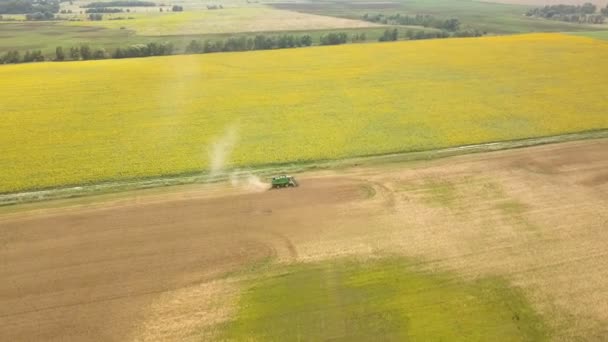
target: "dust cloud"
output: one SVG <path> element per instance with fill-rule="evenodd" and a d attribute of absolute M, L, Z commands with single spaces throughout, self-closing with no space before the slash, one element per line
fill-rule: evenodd
<path fill-rule="evenodd" d="M 257 176 L 253 174 L 249 171 L 242 171 L 236 170 L 231 173 L 229 178 L 232 186 L 237 187 L 244 187 L 251 191 L 264 191 L 270 188 L 269 184 L 265 183 Z"/>
<path fill-rule="evenodd" d="M 226 166 L 239 140 L 238 128 L 235 124 L 227 128 L 221 137 L 214 142 L 209 150 L 210 177 L 215 177 L 227 175 L 232 186 L 237 187 L 243 187 L 251 191 L 264 191 L 269 189 L 269 184 L 265 183 L 257 176 L 250 171 L 235 170 L 231 172 L 226 171 Z"/>
<path fill-rule="evenodd" d="M 229 126 L 220 138 L 213 143 L 209 151 L 210 164 L 210 173 L 212 177 L 223 174 L 226 164 L 230 157 L 238 141 L 238 130 L 236 126 Z"/>

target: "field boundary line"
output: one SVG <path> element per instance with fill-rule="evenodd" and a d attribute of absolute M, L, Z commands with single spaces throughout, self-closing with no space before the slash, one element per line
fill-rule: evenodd
<path fill-rule="evenodd" d="M 0 194 L 0 207 L 4 206 L 58 199 L 63 199 L 132 190 L 201 183 L 215 183 L 229 180 L 231 175 L 246 174 L 253 174 L 263 177 L 278 173 L 297 173 L 306 171 L 348 167 L 375 164 L 406 162 L 436 159 L 459 155 L 503 150 L 581 140 L 608 138 L 608 128 L 583 132 L 516 140 L 501 141 L 458 146 L 432 150 L 413 151 L 363 156 L 332 160 L 323 160 L 263 165 L 255 166 L 247 169 L 227 170 L 223 173 L 218 175 L 210 175 L 207 171 L 194 174 L 190 173 L 131 180 L 102 182 L 94 184 L 87 184 L 12 193 Z"/>

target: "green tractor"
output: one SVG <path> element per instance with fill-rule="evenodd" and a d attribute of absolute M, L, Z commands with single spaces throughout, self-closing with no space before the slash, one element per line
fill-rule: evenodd
<path fill-rule="evenodd" d="M 296 187 L 299 185 L 295 179 L 294 177 L 287 175 L 280 175 L 282 176 L 277 176 L 272 178 L 271 184 L 273 189 L 279 188 L 292 187 Z"/>

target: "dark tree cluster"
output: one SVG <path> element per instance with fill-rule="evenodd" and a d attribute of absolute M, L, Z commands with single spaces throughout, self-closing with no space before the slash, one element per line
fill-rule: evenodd
<path fill-rule="evenodd" d="M 367 14 L 363 15 L 362 19 L 371 22 L 392 25 L 396 25 L 419 26 L 435 28 L 454 32 L 460 30 L 460 22 L 457 18 L 443 19 L 437 18 L 431 15 L 422 15 L 410 16 L 397 13 L 393 15 L 375 14 L 376 15 Z"/>
<path fill-rule="evenodd" d="M 336 33 L 331 33 L 324 35 L 323 34 L 320 38 L 320 45 L 337 45 L 344 44 L 348 42 L 348 35 L 344 32 L 338 32 Z"/>
<path fill-rule="evenodd" d="M 94 2 L 81 6 L 83 8 L 94 8 L 115 7 L 154 7 L 157 5 L 153 2 L 143 1 L 111 1 L 107 2 Z"/>
<path fill-rule="evenodd" d="M 108 58 L 108 53 L 103 49 L 93 49 L 87 45 L 82 45 L 78 47 L 71 47 L 68 52 L 67 57 L 60 46 L 56 48 L 56 54 L 55 59 L 56 61 L 71 60 L 77 61 L 80 60 L 88 60 L 103 59 Z"/>
<path fill-rule="evenodd" d="M 58 0 L 7 0 L 9 1 L 3 0 L 5 1 L 0 1 L 0 14 L 23 14 L 46 13 L 57 13 L 60 7 Z"/>
<path fill-rule="evenodd" d="M 92 21 L 99 21 L 103 20 L 103 15 L 100 13 L 91 13 L 90 15 L 89 13 L 88 19 Z"/>
<path fill-rule="evenodd" d="M 120 13 L 124 12 L 124 10 L 120 8 L 110 8 L 102 7 L 100 8 L 92 8 L 86 9 L 85 13 L 89 14 L 90 13 Z"/>
<path fill-rule="evenodd" d="M 483 36 L 487 32 L 483 32 L 473 28 L 469 28 L 467 29 L 461 30 L 452 34 L 453 37 L 478 37 Z M 445 37 L 441 37 L 439 38 L 443 38 Z"/>
<path fill-rule="evenodd" d="M 40 62 L 45 60 L 45 58 L 41 51 L 42 50 L 35 50 L 31 51 L 26 51 L 22 57 L 18 51 L 7 51 L 4 55 L 0 56 L 0 64 L 12 64 L 21 63 L 36 62 Z"/>
<path fill-rule="evenodd" d="M 208 5 L 206 6 L 208 10 L 214 10 L 223 9 L 223 6 L 221 5 Z"/>
<path fill-rule="evenodd" d="M 244 36 L 236 38 L 229 38 L 225 40 L 207 41 L 202 42 L 195 40 L 191 41 L 186 48 L 186 53 L 203 53 L 226 52 L 239 51 L 276 49 L 300 47 L 312 45 L 312 38 L 308 35 L 299 36 L 291 35 L 270 36 L 258 35 L 254 38 Z"/>
<path fill-rule="evenodd" d="M 95 60 L 113 58 L 125 58 L 140 57 L 170 55 L 174 50 L 172 43 L 150 43 L 146 44 L 139 44 L 130 46 L 126 48 L 118 48 L 113 54 L 109 54 L 104 48 L 94 49 L 87 45 L 72 47 L 67 50 L 60 46 L 56 47 L 55 52 L 55 57 L 48 60 L 59 61 L 64 61 Z M 8 64 L 45 61 L 46 59 L 40 50 L 26 51 L 23 56 L 17 51 L 9 51 L 0 57 L 0 64 Z"/>
<path fill-rule="evenodd" d="M 533 17 L 537 17 L 552 20 L 576 23 L 601 24 L 605 22 L 606 16 L 608 16 L 608 6 L 600 11 L 598 14 L 597 10 L 597 6 L 591 3 L 586 3 L 582 5 L 566 5 L 562 4 L 556 5 L 549 5 L 542 7 L 529 10 L 526 14 L 526 16 Z"/>
<path fill-rule="evenodd" d="M 386 29 L 383 34 L 383 35 L 377 40 L 381 42 L 392 41 L 397 41 L 398 39 L 398 30 L 396 29 L 391 29 L 393 30 Z"/>
<path fill-rule="evenodd" d="M 367 40 L 367 37 L 365 33 L 358 33 L 351 36 L 351 42 L 355 43 L 359 42 L 363 42 Z"/>
<path fill-rule="evenodd" d="M 9 51 L 2 55 L 0 57 L 0 64 L 12 64 L 21 63 L 22 61 L 21 57 L 18 51 Z"/>
<path fill-rule="evenodd" d="M 410 40 L 435 39 L 447 38 L 452 37 L 450 33 L 446 31 L 433 31 L 411 30 L 407 30 L 405 36 Z"/>
<path fill-rule="evenodd" d="M 183 7 L 181 6 L 176 5 L 172 6 L 172 11 L 175 12 L 181 12 L 183 11 Z"/>
<path fill-rule="evenodd" d="M 42 53 L 41 50 L 35 50 L 33 51 L 26 51 L 24 55 L 22 60 L 24 63 L 33 62 L 40 62 L 45 60 L 45 58 Z"/>
<path fill-rule="evenodd" d="M 449 32 L 445 30 L 434 31 L 414 30 L 407 30 L 405 34 L 405 38 L 409 40 L 435 39 L 439 39 L 455 37 L 478 37 L 486 34 L 476 29 L 468 28 L 469 29 L 464 29 L 454 32 Z M 399 39 L 399 33 L 397 29 L 386 29 L 383 34 L 377 41 L 383 42 L 390 41 L 395 41 Z"/>
<path fill-rule="evenodd" d="M 172 43 L 165 42 L 167 43 L 158 43 L 138 44 L 132 45 L 126 48 L 117 48 L 111 56 L 111 58 L 131 58 L 140 57 L 159 56 L 170 55 L 174 52 L 174 47 Z"/>
<path fill-rule="evenodd" d="M 55 18 L 54 14 L 50 12 L 37 12 L 33 13 L 29 13 L 25 15 L 26 20 L 29 21 L 38 21 L 51 20 Z"/>

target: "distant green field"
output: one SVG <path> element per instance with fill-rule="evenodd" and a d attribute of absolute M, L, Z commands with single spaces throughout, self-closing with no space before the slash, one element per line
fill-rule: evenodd
<path fill-rule="evenodd" d="M 272 6 L 279 8 L 294 10 L 309 13 L 321 14 L 353 18 L 359 18 L 366 13 L 407 14 L 413 15 L 418 14 L 429 14 L 441 17 L 457 17 L 464 25 L 469 25 L 484 31 L 501 34 L 510 33 L 537 32 L 573 31 L 588 31 L 600 29 L 596 26 L 574 24 L 562 22 L 529 18 L 522 15 L 532 6 L 493 3 L 468 0 L 400 0 L 389 2 L 383 0 L 361 1 L 341 1 L 321 0 L 313 2 L 289 2 L 280 0 Z"/>
<path fill-rule="evenodd" d="M 126 30 L 112 29 L 106 29 L 98 27 L 78 27 L 66 26 L 58 22 L 0 22 L 0 52 L 11 50 L 17 50 L 21 51 L 39 49 L 43 50 L 48 53 L 54 52 L 55 46 L 61 46 L 65 47 L 78 46 L 82 44 L 88 44 L 94 47 L 101 47 L 109 49 L 130 44 L 147 42 L 152 39 L 144 37 L 133 37 L 133 33 Z"/>
<path fill-rule="evenodd" d="M 307 34 L 311 35 L 317 44 L 321 35 L 336 31 L 354 34 L 365 33 L 369 40 L 376 41 L 382 34 L 386 28 L 369 22 L 305 14 L 262 7 L 252 7 L 212 11 L 204 10 L 176 13 L 127 13 L 111 14 L 115 17 L 130 17 L 134 19 L 114 20 L 104 20 L 99 22 L 85 21 L 68 22 L 64 21 L 30 22 L 20 21 L 0 21 L 0 53 L 11 50 L 21 51 L 39 49 L 49 56 L 53 56 L 56 47 L 61 46 L 65 48 L 87 44 L 94 48 L 104 48 L 109 51 L 134 44 L 154 42 L 172 42 L 176 48 L 176 52 L 181 52 L 192 39 L 203 40 L 224 39 L 228 37 L 251 36 L 258 34 L 274 35 L 290 33 L 302 35 Z M 401 27 L 402 36 L 408 28 Z"/>
<path fill-rule="evenodd" d="M 259 34 L 272 35 L 292 34 L 299 35 L 309 34 L 313 39 L 313 44 L 318 44 L 320 36 L 332 32 L 347 32 L 351 35 L 365 33 L 368 41 L 377 41 L 387 27 L 377 27 L 346 29 L 275 31 L 269 31 L 246 33 L 195 34 L 171 36 L 144 36 L 136 35 L 134 31 L 115 28 L 92 27 L 86 26 L 66 26 L 53 22 L 38 22 L 34 23 L 18 22 L 0 22 L 0 53 L 12 50 L 24 51 L 41 49 L 48 57 L 54 57 L 56 46 L 61 46 L 65 49 L 73 46 L 88 45 L 94 48 L 104 48 L 110 52 L 119 47 L 126 47 L 133 44 L 143 44 L 151 42 L 170 42 L 174 44 L 177 53 L 183 52 L 187 44 L 192 40 L 215 40 L 241 36 L 252 37 Z M 402 36 L 411 28 L 402 27 L 398 29 Z M 433 29 L 419 29 L 429 31 Z"/>
<path fill-rule="evenodd" d="M 604 40 L 608 40 L 608 31 L 592 31 L 588 32 L 579 32 L 573 33 L 571 34 L 582 36 L 590 37 L 592 38 Z"/>
<path fill-rule="evenodd" d="M 311 341 L 331 340 L 356 341 L 386 340 L 397 341 L 541 341 L 547 338 L 547 331 L 541 319 L 533 310 L 520 292 L 499 279 L 487 279 L 474 282 L 465 282 L 451 275 L 421 273 L 399 258 L 361 263 L 350 261 L 337 261 L 319 264 L 303 264 L 276 268 L 256 276 L 255 280 L 242 294 L 236 319 L 226 325 L 224 338 L 228 340 L 281 341 L 300 341 L 304 336 Z"/>

